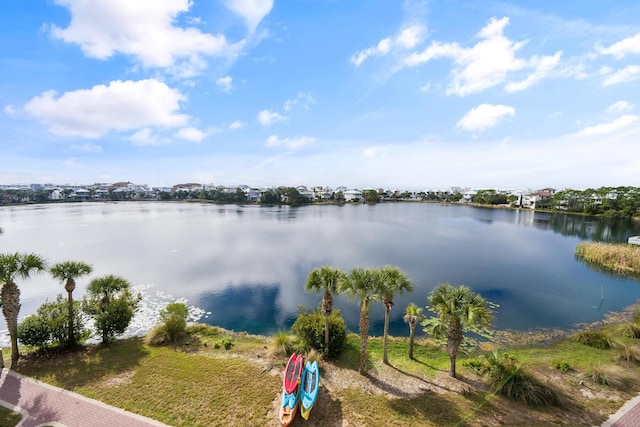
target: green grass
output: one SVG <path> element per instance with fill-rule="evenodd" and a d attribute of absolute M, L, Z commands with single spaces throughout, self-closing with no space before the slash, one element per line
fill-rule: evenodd
<path fill-rule="evenodd" d="M 546 385 L 545 378 L 552 378 L 570 402 L 565 408 L 550 407 L 542 411 L 513 401 L 492 391 L 488 384 L 484 387 L 472 366 L 465 367 L 462 362 L 479 354 L 458 355 L 458 380 L 448 378 L 449 358 L 445 350 L 423 338 L 416 339 L 413 361 L 408 359 L 408 341 L 402 338 L 389 338 L 389 367 L 382 364 L 382 338 L 370 337 L 368 348 L 370 376 L 362 377 L 357 374 L 360 347 L 359 336 L 350 333 L 347 337 L 345 350 L 337 360 L 323 360 L 320 368 L 335 378 L 345 375 L 353 378 L 341 387 L 322 387 L 318 405 L 312 412 L 313 425 L 338 425 L 345 422 L 351 425 L 384 426 L 390 425 L 459 426 L 494 425 L 598 425 L 625 401 L 635 395 L 640 387 L 640 365 L 616 361 L 617 349 L 598 349 L 568 340 L 549 346 L 502 349 L 515 357 L 528 373 Z M 277 339 L 235 333 L 215 328 L 200 328 L 179 348 L 146 346 L 141 339 L 130 339 L 116 342 L 106 347 L 89 347 L 70 353 L 53 354 L 46 357 L 28 357 L 21 361 L 20 372 L 47 382 L 158 420 L 170 425 L 184 426 L 235 425 L 275 426 L 281 385 L 281 372 L 287 358 L 272 355 Z M 623 337 L 621 325 L 603 329 L 608 338 L 632 346 L 637 340 Z M 625 375 L 625 388 L 611 387 L 615 382 L 615 366 L 623 366 Z M 414 388 L 411 395 L 403 395 L 403 383 L 415 381 L 432 388 Z M 216 349 L 212 343 L 229 338 L 234 344 L 230 350 Z M 588 384 L 595 397 L 587 398 L 579 391 L 585 387 L 581 383 Z M 566 373 L 557 368 L 558 360 L 571 367 Z"/>
<path fill-rule="evenodd" d="M 117 342 L 107 348 L 92 348 L 86 351 L 68 355 L 64 359 L 54 363 L 55 369 L 47 362 L 25 364 L 19 372 L 124 409 L 150 417 L 171 425 L 184 426 L 236 425 L 262 425 L 267 421 L 265 408 L 270 408 L 276 393 L 265 393 L 265 390 L 278 390 L 280 378 L 263 374 L 260 367 L 241 358 L 200 356 L 176 351 L 168 347 L 151 347 L 143 345 L 139 338 Z"/>
<path fill-rule="evenodd" d="M 22 415 L 6 408 L 0 406 L 0 426 L 5 427 L 15 427 L 22 418 Z"/>

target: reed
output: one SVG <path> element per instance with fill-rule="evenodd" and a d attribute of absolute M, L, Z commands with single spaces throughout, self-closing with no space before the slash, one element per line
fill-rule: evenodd
<path fill-rule="evenodd" d="M 596 264 L 610 270 L 621 273 L 631 273 L 640 274 L 640 247 L 623 244 L 595 243 L 588 242 L 584 242 L 577 245 L 575 252 L 577 256 L 583 258 L 585 261 Z"/>

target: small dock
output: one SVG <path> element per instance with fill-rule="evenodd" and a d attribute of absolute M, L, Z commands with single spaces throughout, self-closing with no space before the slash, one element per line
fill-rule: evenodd
<path fill-rule="evenodd" d="M 633 236 L 628 238 L 628 244 L 633 245 L 635 245 L 640 246 L 640 236 Z"/>

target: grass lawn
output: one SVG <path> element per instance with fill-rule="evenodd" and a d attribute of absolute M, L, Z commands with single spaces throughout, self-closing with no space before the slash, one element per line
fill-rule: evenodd
<path fill-rule="evenodd" d="M 359 337 L 350 333 L 344 351 L 338 360 L 321 362 L 321 389 L 319 398 L 308 422 L 297 418 L 292 425 L 318 426 L 347 424 L 351 426 L 440 426 L 561 425 L 584 426 L 598 425 L 640 390 L 640 365 L 615 361 L 617 349 L 600 350 L 570 341 L 563 341 L 550 346 L 501 349 L 515 356 L 526 370 L 557 386 L 567 398 L 564 407 L 533 408 L 492 393 L 473 369 L 464 366 L 463 360 L 480 355 L 460 355 L 458 366 L 459 379 L 448 378 L 449 359 L 445 350 L 423 338 L 416 341 L 413 361 L 407 358 L 408 344 L 405 338 L 391 338 L 389 346 L 390 367 L 382 364 L 382 339 L 374 337 L 369 340 L 369 374 L 363 376 L 356 373 L 359 357 Z M 273 355 L 273 338 L 233 334 L 227 336 L 221 330 L 204 328 L 186 345 L 179 348 L 146 346 L 141 339 L 122 340 L 105 347 L 93 346 L 75 352 L 25 357 L 18 366 L 21 373 L 174 426 L 210 426 L 223 425 L 278 426 L 277 413 L 280 402 L 281 377 L 286 357 Z M 622 369 L 626 378 L 624 388 L 615 388 L 592 382 L 587 374 L 595 366 L 616 366 Z M 553 366 L 561 361 L 570 367 L 565 373 Z M 636 347 L 637 340 L 621 337 L 620 341 Z M 619 334 L 620 328 L 612 327 L 606 330 L 612 336 Z M 232 344 L 227 351 L 221 344 L 230 340 Z"/>
<path fill-rule="evenodd" d="M 5 427 L 15 427 L 22 418 L 22 415 L 0 406 L 0 426 Z"/>

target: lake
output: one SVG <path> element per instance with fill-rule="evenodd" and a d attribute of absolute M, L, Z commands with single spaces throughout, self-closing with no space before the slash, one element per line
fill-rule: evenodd
<path fill-rule="evenodd" d="M 151 202 L 55 204 L 0 207 L 0 252 L 35 252 L 47 258 L 50 263 L 74 260 L 93 264 L 93 278 L 107 274 L 121 275 L 144 295 L 144 306 L 134 325 L 141 331 L 149 328 L 162 304 L 179 299 L 199 309 L 202 321 L 230 329 L 262 334 L 289 327 L 295 318 L 299 304 L 316 307 L 322 296 L 305 292 L 304 279 L 313 268 L 327 264 L 348 271 L 355 267 L 400 266 L 414 282 L 414 291 L 396 298 L 389 331 L 395 335 L 408 335 L 409 329 L 402 321 L 405 306 L 412 302 L 425 307 L 429 292 L 441 283 L 465 284 L 499 306 L 494 316 L 496 329 L 568 328 L 577 323 L 599 321 L 607 312 L 620 310 L 640 299 L 639 282 L 593 270 L 574 257 L 575 245 L 584 240 L 625 242 L 629 236 L 640 234 L 640 225 L 632 222 L 518 210 L 493 209 L 424 203 L 385 203 L 374 205 L 279 207 Z M 63 285 L 45 274 L 26 281 L 16 281 L 22 292 L 21 318 L 34 312 L 40 304 L 64 292 Z M 335 300 L 351 331 L 357 331 L 359 306 L 338 296 Z M 382 334 L 383 308 L 376 302 L 371 309 L 371 335 Z M 74 296 L 79 299 L 91 278 L 80 278 Z"/>

